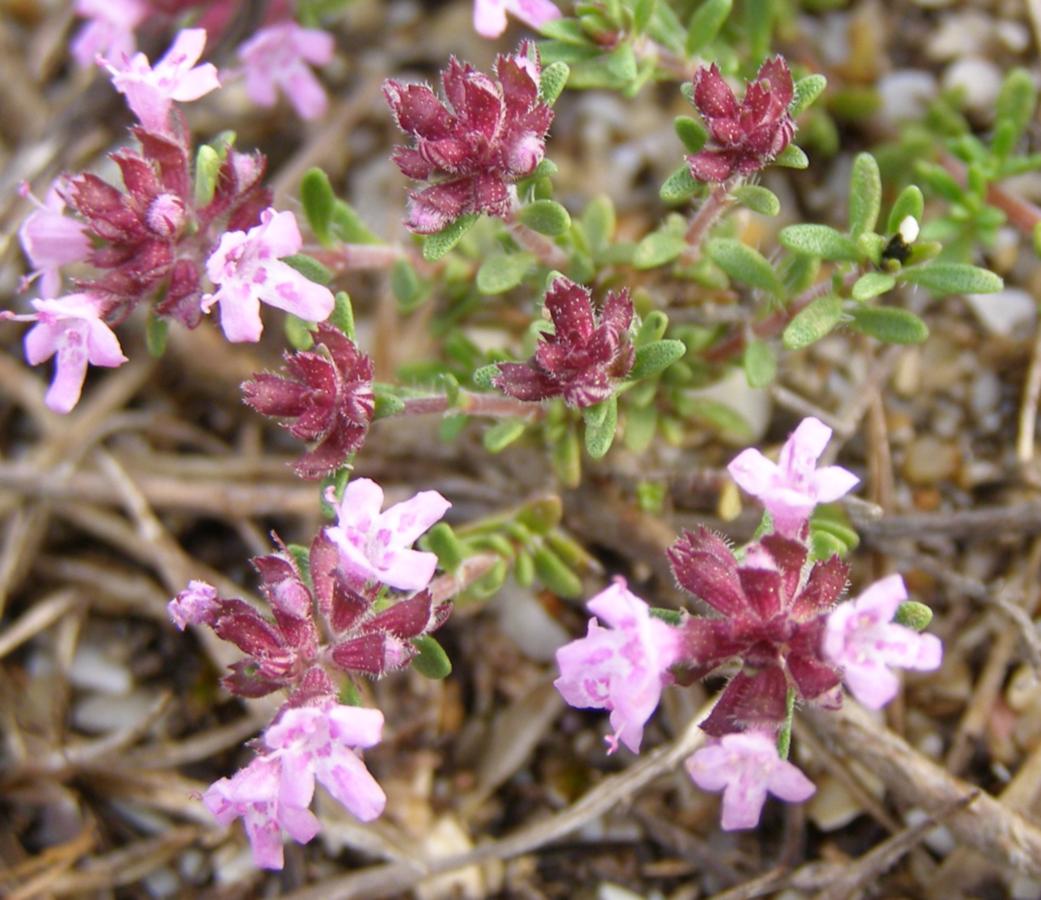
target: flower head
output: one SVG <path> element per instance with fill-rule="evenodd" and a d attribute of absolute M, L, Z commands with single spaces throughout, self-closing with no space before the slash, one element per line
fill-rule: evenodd
<path fill-rule="evenodd" d="M 243 62 L 246 82 L 246 91 L 252 101 L 263 107 L 274 106 L 279 89 L 285 94 L 300 117 L 306 120 L 321 117 L 329 105 L 326 91 L 308 66 L 327 64 L 333 58 L 334 42 L 332 35 L 317 29 L 307 29 L 290 20 L 261 29 L 237 50 Z"/>
<path fill-rule="evenodd" d="M 220 304 L 222 329 L 229 341 L 258 341 L 263 330 L 259 312 L 261 302 L 280 308 L 308 321 L 321 321 L 329 316 L 335 305 L 332 293 L 325 287 L 311 281 L 279 258 L 297 253 L 303 243 L 294 215 L 290 211 L 277 212 L 270 208 L 261 213 L 261 223 L 247 231 L 229 231 L 224 234 L 216 250 L 207 261 L 206 269 L 210 279 L 220 288 L 202 299 L 202 309 L 208 312 L 216 302 Z"/>
<path fill-rule="evenodd" d="M 831 429 L 815 418 L 810 417 L 802 421 L 783 446 L 778 462 L 774 463 L 753 447 L 743 451 L 729 464 L 728 471 L 740 487 L 760 500 L 773 519 L 777 532 L 789 536 L 797 536 L 817 504 L 836 501 L 860 483 L 857 477 L 842 467 L 832 466 L 816 469 L 816 463 L 832 434 Z"/>
<path fill-rule="evenodd" d="M 110 72 L 115 89 L 126 96 L 128 105 L 146 130 L 162 133 L 169 132 L 169 113 L 173 101 L 184 102 L 195 100 L 220 87 L 216 69 L 211 63 L 195 66 L 205 47 L 207 33 L 202 29 L 186 29 L 179 33 L 163 58 L 153 68 L 144 53 L 137 53 L 132 58 L 119 61 L 103 60 L 104 65 Z"/>
<path fill-rule="evenodd" d="M 206 582 L 191 579 L 186 589 L 180 592 L 167 605 L 168 612 L 175 625 L 182 631 L 190 624 L 213 624 L 220 610 L 219 596 L 216 588 Z"/>
<path fill-rule="evenodd" d="M 29 318 L 37 322 L 24 337 L 25 356 L 30 365 L 38 365 L 55 355 L 56 361 L 54 378 L 45 396 L 46 405 L 57 412 L 68 413 L 79 400 L 88 364 L 107 367 L 118 367 L 127 361 L 116 336 L 103 320 L 103 302 L 97 297 L 82 292 L 55 299 L 40 299 L 31 301 L 37 312 Z"/>
<path fill-rule="evenodd" d="M 785 60 L 779 56 L 762 63 L 754 82 L 748 85 L 743 102 L 739 104 L 715 64 L 700 68 L 694 77 L 693 94 L 694 104 L 708 126 L 712 141 L 710 147 L 686 158 L 693 178 L 708 182 L 723 182 L 734 174 L 748 175 L 762 168 L 774 159 L 790 142 L 795 132 L 795 125 L 787 109 L 793 95 L 793 82 Z"/>
<path fill-rule="evenodd" d="M 346 574 L 362 583 L 375 581 L 403 590 L 421 590 L 429 584 L 437 565 L 436 554 L 409 549 L 418 538 L 445 514 L 451 504 L 436 491 L 424 491 L 382 512 L 383 489 L 370 479 L 355 479 L 348 483 L 337 509 L 338 521 L 336 526 L 325 529 L 325 533 L 339 550 L 341 566 Z"/>
<path fill-rule="evenodd" d="M 493 383 L 506 394 L 522 400 L 535 401 L 561 395 L 569 406 L 582 407 L 593 405 L 611 396 L 611 379 L 624 377 L 633 366 L 634 351 L 627 335 L 633 316 L 633 306 L 627 290 L 609 293 L 599 318 L 594 315 L 590 290 L 559 275 L 547 293 L 545 303 L 555 326 L 554 334 L 544 334 L 532 360 L 527 363 L 500 363 Z"/>
<path fill-rule="evenodd" d="M 84 68 L 93 64 L 98 57 L 110 60 L 129 57 L 136 45 L 134 31 L 149 13 L 147 0 L 76 0 L 74 8 L 76 14 L 88 20 L 77 33 L 71 44 L 71 51 L 78 64 Z"/>
<path fill-rule="evenodd" d="M 769 734 L 756 731 L 729 734 L 694 753 L 686 762 L 686 767 L 694 783 L 706 791 L 723 791 L 722 818 L 721 823 L 724 830 L 748 829 L 757 826 L 768 792 L 788 802 L 803 802 L 815 792 L 814 784 L 793 764 L 780 758 L 776 744 Z"/>
<path fill-rule="evenodd" d="M 774 729 L 785 718 L 787 690 L 792 687 L 803 700 L 819 700 L 839 684 L 839 674 L 822 654 L 821 642 L 827 615 L 845 586 L 848 568 L 837 556 L 806 568 L 808 549 L 801 543 L 773 533 L 748 549 L 744 563 L 739 567 L 729 547 L 717 536 L 703 527 L 685 534 L 667 551 L 678 584 L 721 614 L 722 618 L 690 617 L 682 624 L 683 645 L 679 664 L 688 668 L 695 677 L 702 677 L 733 658 L 742 661 L 742 670 L 730 681 L 702 729 L 714 736 L 755 728 Z"/>
<path fill-rule="evenodd" d="M 61 266 L 85 260 L 91 252 L 91 244 L 83 224 L 64 214 L 65 202 L 56 184 L 50 188 L 43 204 L 38 204 L 38 208 L 27 217 L 19 230 L 19 239 L 25 253 L 37 270 L 30 277 L 40 276 L 40 293 L 43 298 L 54 298 L 61 292 Z"/>
<path fill-rule="evenodd" d="M 258 757 L 231 778 L 222 778 L 210 786 L 203 795 L 202 802 L 221 825 L 229 825 L 237 818 L 241 818 L 252 848 L 254 862 L 259 868 L 282 869 L 284 862 L 282 840 L 283 829 L 298 843 L 308 843 L 320 831 L 320 823 L 307 807 L 308 803 L 294 805 L 286 801 L 294 795 L 284 792 L 283 765 L 281 758 L 272 755 Z"/>
<path fill-rule="evenodd" d="M 633 752 L 639 752 L 644 726 L 658 705 L 663 687 L 671 681 L 667 670 L 676 661 L 680 647 L 680 635 L 677 629 L 652 616 L 647 603 L 629 591 L 623 579 L 617 578 L 612 585 L 587 602 L 589 609 L 612 628 L 602 628 L 594 617 L 589 620 L 587 635 L 560 648 L 556 655 L 560 676 L 553 683 L 566 701 L 574 707 L 608 709 L 614 733 L 607 739 L 613 753 L 620 741 Z"/>
<path fill-rule="evenodd" d="M 399 127 L 416 141 L 414 147 L 397 146 L 393 159 L 406 177 L 433 182 L 430 187 L 410 193 L 407 228 L 422 234 L 438 232 L 466 213 L 482 213 L 503 217 L 508 214 L 513 200 L 512 183 L 531 174 L 543 158 L 546 134 L 554 114 L 549 106 L 539 101 L 541 66 L 534 46 L 524 41 L 516 54 L 496 57 L 495 79 L 453 58 L 442 77 L 444 103 L 425 85 L 405 85 L 389 79 L 382 88 Z"/>
<path fill-rule="evenodd" d="M 474 0 L 473 20 L 475 30 L 482 36 L 488 38 L 497 38 L 505 31 L 507 23 L 507 12 L 530 27 L 537 30 L 545 23 L 560 17 L 560 11 L 551 0 Z"/>
<path fill-rule="evenodd" d="M 913 629 L 893 622 L 893 618 L 902 602 L 907 599 L 906 588 L 900 575 L 891 575 L 870 586 L 856 599 L 839 605 L 828 618 L 823 639 L 823 650 L 828 659 L 842 671 L 843 680 L 856 699 L 871 709 L 880 709 L 895 696 L 899 688 L 899 680 L 889 667 L 929 671 L 939 668 L 942 660 L 942 644 L 935 635 L 920 634 Z"/>
<path fill-rule="evenodd" d="M 324 323 L 317 326 L 314 349 L 285 354 L 285 375 L 259 373 L 243 385 L 244 401 L 262 414 L 287 419 L 285 426 L 298 439 L 318 442 L 317 446 L 295 463 L 294 469 L 303 478 L 320 478 L 342 466 L 349 454 L 359 448 L 364 439 L 374 411 L 374 396 L 372 390 L 373 363 L 354 343 L 333 326 Z"/>

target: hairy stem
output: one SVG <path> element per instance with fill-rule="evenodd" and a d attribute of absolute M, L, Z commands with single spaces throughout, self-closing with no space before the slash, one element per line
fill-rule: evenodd
<path fill-rule="evenodd" d="M 685 234 L 685 239 L 689 246 L 684 255 L 684 260 L 688 263 L 694 263 L 700 258 L 702 245 L 710 230 L 727 210 L 736 202 L 729 192 L 731 188 L 736 187 L 739 180 L 729 185 L 717 184 L 691 219 Z"/>

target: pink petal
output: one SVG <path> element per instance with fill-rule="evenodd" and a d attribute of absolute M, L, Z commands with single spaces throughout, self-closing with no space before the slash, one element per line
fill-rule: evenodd
<path fill-rule="evenodd" d="M 727 469 L 736 484 L 747 493 L 757 497 L 761 496 L 771 489 L 779 474 L 778 466 L 756 449 L 750 448 L 743 451 L 729 463 Z"/>
<path fill-rule="evenodd" d="M 506 0 L 474 0 L 473 25 L 478 34 L 486 38 L 496 38 L 502 35 L 507 26 L 506 5 Z"/>
<path fill-rule="evenodd" d="M 309 809 L 290 807 L 286 806 L 279 809 L 278 816 L 278 822 L 296 842 L 305 844 L 312 840 L 320 829 L 320 822 Z"/>
<path fill-rule="evenodd" d="M 861 704 L 870 709 L 880 709 L 889 703 L 898 693 L 900 681 L 898 676 L 882 665 L 869 664 L 858 666 L 847 665 L 844 669 L 843 680 L 853 695 Z"/>
<path fill-rule="evenodd" d="M 26 360 L 30 365 L 37 365 L 49 359 L 57 350 L 59 337 L 63 330 L 61 325 L 38 321 L 25 335 L 23 341 Z"/>
<path fill-rule="evenodd" d="M 89 323 L 87 344 L 88 360 L 92 365 L 108 367 L 117 367 L 128 361 L 122 351 L 117 337 L 107 324 L 99 320 L 94 320 Z"/>
<path fill-rule="evenodd" d="M 589 600 L 586 606 L 608 624 L 617 629 L 635 629 L 638 624 L 646 621 L 649 615 L 649 608 L 646 602 L 628 590 L 624 579 L 616 578 L 610 586 Z"/>
<path fill-rule="evenodd" d="M 390 528 L 395 536 L 395 543 L 410 545 L 444 516 L 452 504 L 436 491 L 421 491 L 411 498 L 393 505 L 379 516 L 379 528 Z"/>
<path fill-rule="evenodd" d="M 384 491 L 375 481 L 365 478 L 357 478 L 350 481 L 345 488 L 338 508 L 339 526 L 348 526 L 364 532 L 370 531 L 379 517 L 384 498 Z"/>
<path fill-rule="evenodd" d="M 428 586 L 437 566 L 437 556 L 433 553 L 402 549 L 392 552 L 386 560 L 384 566 L 378 569 L 379 579 L 384 583 L 399 590 L 414 591 L 420 590 Z"/>
<path fill-rule="evenodd" d="M 324 115 L 328 107 L 328 96 L 323 86 L 311 70 L 302 65 L 293 68 L 286 80 L 286 93 L 296 112 L 303 120 L 311 120 L 319 118 Z"/>
<path fill-rule="evenodd" d="M 782 448 L 777 465 L 786 473 L 793 475 L 812 472 L 832 435 L 832 429 L 814 417 L 806 417 L 795 429 Z"/>
<path fill-rule="evenodd" d="M 380 710 L 353 706 L 337 705 L 328 710 L 327 717 L 330 724 L 330 733 L 334 740 L 349 746 L 365 748 L 374 746 L 380 742 L 385 718 Z"/>
<path fill-rule="evenodd" d="M 249 236 L 261 242 L 273 257 L 279 258 L 296 254 L 300 249 L 303 243 L 296 218 L 291 211 L 276 212 L 272 209 L 267 209 L 262 215 L 262 225 L 250 232 Z"/>
<path fill-rule="evenodd" d="M 188 102 L 193 101 L 221 87 L 216 67 L 212 64 L 208 63 L 190 70 L 180 77 L 177 84 L 169 94 L 172 99 L 181 102 Z"/>
<path fill-rule="evenodd" d="M 509 12 L 533 29 L 538 29 L 547 22 L 561 17 L 560 11 L 554 3 L 549 0 L 506 0 Z"/>
<path fill-rule="evenodd" d="M 294 31 L 293 40 L 294 47 L 301 58 L 312 64 L 321 65 L 327 63 L 332 59 L 335 48 L 335 41 L 332 35 L 320 29 L 310 29 L 297 27 Z"/>
<path fill-rule="evenodd" d="M 232 283 L 216 292 L 213 296 L 220 305 L 221 327 L 227 339 L 232 342 L 255 342 L 259 341 L 263 328 L 260 316 L 260 299 L 240 285 Z"/>
<path fill-rule="evenodd" d="M 359 820 L 365 822 L 372 821 L 382 813 L 386 804 L 386 795 L 360 759 L 349 749 L 336 754 L 333 761 L 327 761 L 318 774 L 319 779 L 333 797 Z"/>
<path fill-rule="evenodd" d="M 270 283 L 264 285 L 260 293 L 260 299 L 272 306 L 282 309 L 308 321 L 314 322 L 325 321 L 335 308 L 335 299 L 331 291 L 325 286 L 312 281 L 296 270 L 284 263 L 276 260 L 269 263 L 266 267 L 271 279 Z"/>
<path fill-rule="evenodd" d="M 855 608 L 858 615 L 869 614 L 878 622 L 887 623 L 891 621 L 900 605 L 908 597 L 906 587 L 902 578 L 899 574 L 893 574 L 877 581 L 864 590 L 854 602 Z"/>
<path fill-rule="evenodd" d="M 817 501 L 821 503 L 829 503 L 839 499 L 851 491 L 860 483 L 860 479 L 852 473 L 840 466 L 829 466 L 816 471 L 813 479 L 814 491 Z"/>
<path fill-rule="evenodd" d="M 154 68 L 168 70 L 172 74 L 189 71 L 201 56 L 205 48 L 207 37 L 206 30 L 197 28 L 181 29 L 164 55 Z"/>

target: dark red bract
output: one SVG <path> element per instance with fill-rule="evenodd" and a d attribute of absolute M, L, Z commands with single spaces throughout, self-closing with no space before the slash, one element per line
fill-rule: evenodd
<path fill-rule="evenodd" d="M 404 175 L 433 185 L 410 194 L 407 228 L 423 235 L 439 231 L 466 213 L 484 213 L 504 217 L 512 205 L 511 184 L 531 174 L 543 159 L 546 135 L 554 112 L 539 100 L 541 66 L 534 45 L 523 41 L 516 54 L 496 57 L 495 79 L 452 57 L 442 77 L 444 103 L 426 85 L 405 85 L 389 79 L 382 88 L 399 127 L 416 141 L 414 147 L 397 146 L 392 157 Z"/>
<path fill-rule="evenodd" d="M 735 658 L 743 664 L 701 728 L 716 737 L 751 728 L 775 728 L 786 719 L 786 697 L 790 686 L 802 700 L 817 700 L 840 683 L 840 675 L 822 656 L 821 641 L 827 615 L 844 589 L 849 568 L 836 556 L 806 569 L 807 548 L 801 543 L 772 533 L 747 549 L 744 564 L 739 566 L 729 547 L 716 535 L 704 527 L 685 533 L 667 552 L 678 584 L 721 614 L 722 618 L 689 617 L 682 626 L 686 648 L 681 663 L 697 679 Z"/>
<path fill-rule="evenodd" d="M 609 292 L 598 320 L 594 313 L 590 289 L 559 275 L 547 292 L 545 303 L 555 326 L 554 334 L 544 334 L 532 360 L 526 363 L 499 363 L 499 373 L 493 380 L 494 385 L 507 394 L 521 400 L 538 401 L 561 395 L 567 404 L 576 407 L 587 407 L 606 399 L 611 393 L 611 379 L 625 377 L 633 365 L 634 351 L 628 335 L 634 312 L 628 291 Z"/>
<path fill-rule="evenodd" d="M 285 354 L 285 374 L 259 373 L 242 385 L 245 402 L 262 414 L 286 420 L 283 425 L 292 434 L 301 440 L 317 442 L 316 446 L 294 464 L 295 471 L 303 478 L 320 478 L 342 466 L 350 453 L 358 449 L 363 442 L 374 412 L 373 373 L 372 361 L 335 327 L 322 323 L 316 328 L 314 349 Z"/>
<path fill-rule="evenodd" d="M 754 82 L 748 85 L 743 101 L 739 104 L 715 64 L 699 69 L 694 78 L 694 103 L 707 125 L 711 136 L 709 147 L 686 157 L 691 174 L 698 180 L 708 182 L 722 182 L 734 175 L 748 175 L 762 168 L 774 159 L 790 142 L 795 132 L 795 124 L 788 110 L 793 94 L 793 82 L 786 62 L 779 56 L 762 63 Z"/>

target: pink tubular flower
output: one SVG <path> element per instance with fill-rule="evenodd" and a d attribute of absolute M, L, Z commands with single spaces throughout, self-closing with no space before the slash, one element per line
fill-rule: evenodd
<path fill-rule="evenodd" d="M 190 624 L 214 624 L 220 609 L 220 602 L 216 588 L 206 582 L 191 579 L 186 589 L 178 593 L 175 598 L 168 603 L 167 610 L 174 624 L 182 631 Z"/>
<path fill-rule="evenodd" d="M 633 305 L 627 290 L 609 293 L 598 321 L 594 315 L 591 290 L 558 275 L 547 293 L 545 303 L 555 326 L 554 334 L 543 333 L 533 359 L 527 363 L 500 363 L 493 384 L 507 394 L 520 400 L 535 401 L 561 395 L 569 406 L 586 407 L 606 399 L 611 393 L 611 380 L 624 377 L 632 367 L 635 355 L 627 333 L 633 318 Z"/>
<path fill-rule="evenodd" d="M 790 142 L 795 132 L 795 125 L 787 109 L 793 95 L 793 83 L 786 61 L 779 56 L 762 63 L 754 82 L 748 85 L 743 101 L 739 104 L 715 64 L 700 68 L 694 78 L 693 102 L 708 126 L 712 141 L 710 147 L 686 158 L 692 177 L 704 182 L 723 182 L 734 174 L 748 175 L 762 168 L 774 159 Z"/>
<path fill-rule="evenodd" d="M 276 756 L 259 756 L 229 779 L 223 777 L 208 788 L 201 801 L 221 825 L 227 826 L 237 818 L 241 817 L 252 847 L 254 863 L 261 869 L 282 869 L 284 862 L 282 840 L 283 828 L 298 843 L 308 843 L 318 832 L 321 824 L 305 804 L 299 805 L 289 804 L 285 795 L 282 760 Z"/>
<path fill-rule="evenodd" d="M 261 414 L 290 420 L 283 426 L 298 439 L 318 442 L 316 446 L 293 465 L 297 474 L 305 478 L 320 478 L 342 466 L 350 453 L 358 449 L 363 442 L 374 412 L 373 375 L 372 361 L 349 339 L 333 326 L 324 323 L 319 325 L 315 335 L 315 345 L 311 350 L 285 354 L 285 374 L 259 373 L 242 385 L 245 402 Z"/>
<path fill-rule="evenodd" d="M 208 259 L 206 269 L 210 278 L 220 289 L 202 298 L 202 310 L 209 311 L 216 302 L 220 304 L 222 328 L 228 340 L 235 342 L 259 340 L 262 330 L 259 308 L 261 302 L 280 308 L 308 321 L 321 321 L 329 316 L 335 305 L 334 297 L 326 287 L 311 281 L 279 258 L 295 254 L 303 243 L 294 215 L 288 211 L 277 213 L 270 208 L 261 213 L 261 223 L 247 232 L 230 230 L 223 235 L 216 250 Z"/>
<path fill-rule="evenodd" d="M 282 759 L 282 769 L 280 795 L 290 806 L 306 807 L 311 803 L 316 778 L 338 802 L 361 821 L 370 821 L 382 814 L 387 797 L 353 749 L 372 747 L 380 741 L 384 718 L 379 710 L 340 705 L 325 707 L 300 707 L 287 710 L 265 732 L 264 743 Z"/>
<path fill-rule="evenodd" d="M 834 466 L 817 469 L 816 463 L 832 434 L 832 430 L 814 417 L 803 420 L 785 443 L 775 464 L 754 448 L 743 451 L 728 466 L 728 470 L 739 487 L 760 500 L 773 519 L 775 529 L 782 535 L 797 537 L 817 504 L 835 501 L 853 489 L 860 482 L 857 477 L 842 467 Z"/>
<path fill-rule="evenodd" d="M 558 649 L 556 659 L 561 675 L 553 683 L 566 702 L 575 707 L 608 709 L 614 733 L 607 738 L 612 754 L 620 741 L 634 753 L 639 751 L 644 726 L 658 705 L 663 687 L 671 681 L 667 670 L 676 661 L 680 647 L 680 635 L 677 629 L 652 616 L 646 602 L 630 592 L 623 578 L 616 578 L 613 584 L 587 602 L 588 608 L 612 628 L 606 630 L 592 617 L 589 622 L 587 635 Z"/>
<path fill-rule="evenodd" d="M 436 491 L 424 491 L 382 512 L 383 489 L 370 479 L 357 479 L 349 482 L 337 509 L 338 521 L 336 526 L 326 528 L 325 533 L 339 550 L 341 566 L 346 574 L 362 582 L 376 581 L 401 590 L 421 590 L 429 584 L 437 565 L 437 555 L 408 549 L 418 538 L 445 514 L 451 504 Z M 329 502 L 336 502 L 330 494 Z"/>
<path fill-rule="evenodd" d="M 8 316 L 4 318 L 20 320 L 35 320 L 36 324 L 24 337 L 25 356 L 30 365 L 37 365 L 56 355 L 55 375 L 45 398 L 46 405 L 56 412 L 68 413 L 79 400 L 88 364 L 107 367 L 118 367 L 127 361 L 116 336 L 102 318 L 103 311 L 100 299 L 88 294 L 77 293 L 56 299 L 43 299 L 31 301 L 37 312 L 29 316 Z"/>
<path fill-rule="evenodd" d="M 331 61 L 334 51 L 334 41 L 331 35 L 318 29 L 306 29 L 294 22 L 288 21 L 264 28 L 239 47 L 238 53 L 244 64 L 247 95 L 260 106 L 269 107 L 274 106 L 279 88 L 285 94 L 300 117 L 306 120 L 317 118 L 324 114 L 329 103 L 326 92 L 308 65 L 322 65 Z"/>
<path fill-rule="evenodd" d="M 475 30 L 482 36 L 488 38 L 497 38 L 505 31 L 507 24 L 507 12 L 530 27 L 537 30 L 544 24 L 560 17 L 560 10 L 549 0 L 474 0 L 473 21 Z"/>
<path fill-rule="evenodd" d="M 57 185 L 53 185 L 48 192 L 44 204 L 38 204 L 38 208 L 28 216 L 19 230 L 19 239 L 25 254 L 36 268 L 31 278 L 40 277 L 40 293 L 43 298 L 54 298 L 61 292 L 61 266 L 85 260 L 91 251 L 91 245 L 84 224 L 64 215 L 65 202 L 58 190 Z"/>
<path fill-rule="evenodd" d="M 707 792 L 724 790 L 721 823 L 724 830 L 748 829 L 757 825 L 768 792 L 788 802 L 803 802 L 815 792 L 814 784 L 793 764 L 780 758 L 775 741 L 768 734 L 752 731 L 727 735 L 694 753 L 686 762 L 686 767 L 695 784 Z"/>
<path fill-rule="evenodd" d="M 172 103 L 193 101 L 220 87 L 216 69 L 211 63 L 195 66 L 205 47 L 207 33 L 202 29 L 187 29 L 181 31 L 162 59 L 152 68 L 143 52 L 128 60 L 103 62 L 112 77 L 114 87 L 126 97 L 128 105 L 146 130 L 162 133 L 169 132 L 169 114 Z"/>
<path fill-rule="evenodd" d="M 421 235 L 438 232 L 466 213 L 484 213 L 505 218 L 513 201 L 512 184 L 532 173 L 543 158 L 546 134 L 554 115 L 551 109 L 539 100 L 541 69 L 537 52 L 531 42 L 522 42 L 516 54 L 497 56 L 494 79 L 453 58 L 442 78 L 445 104 L 425 85 L 404 85 L 391 79 L 385 82 L 382 90 L 400 128 L 415 140 L 415 147 L 395 147 L 393 159 L 406 177 L 434 183 L 409 195 L 409 215 L 405 225 Z"/>
<path fill-rule="evenodd" d="M 857 700 L 870 709 L 879 709 L 893 699 L 899 688 L 899 679 L 888 667 L 906 668 L 922 671 L 931 671 L 939 668 L 942 660 L 942 644 L 935 635 L 920 634 L 913 629 L 893 622 L 893 618 L 902 602 L 908 597 L 901 575 L 891 575 L 870 586 L 855 600 L 839 605 L 828 618 L 823 640 L 824 653 L 842 672 L 844 682 Z"/>
<path fill-rule="evenodd" d="M 76 0 L 74 9 L 77 15 L 88 20 L 77 33 L 71 44 L 71 51 L 78 64 L 84 68 L 92 65 L 98 56 L 111 60 L 129 57 L 136 47 L 134 31 L 150 12 L 146 0 Z"/>

